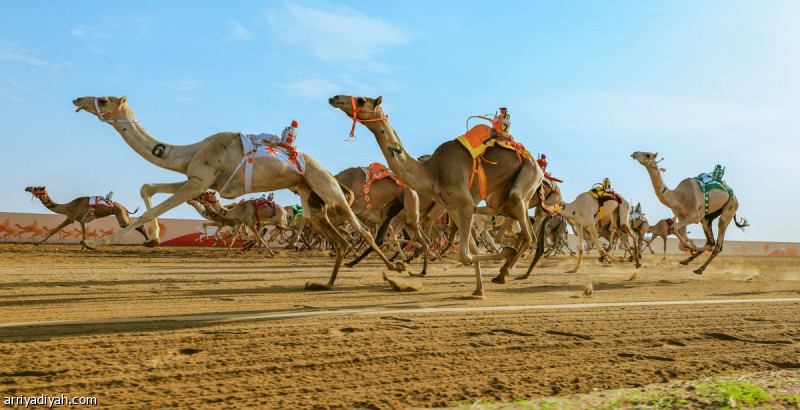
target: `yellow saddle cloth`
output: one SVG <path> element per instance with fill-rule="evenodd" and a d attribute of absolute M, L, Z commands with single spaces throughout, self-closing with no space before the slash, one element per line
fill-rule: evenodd
<path fill-rule="evenodd" d="M 490 147 L 497 146 L 515 151 L 522 165 L 522 157 L 528 158 L 532 157 L 531 153 L 521 144 L 511 139 L 493 137 L 492 130 L 488 125 L 483 124 L 479 124 L 470 129 L 469 131 L 456 139 L 466 148 L 473 158 L 473 170 L 468 187 L 471 188 L 477 173 L 481 199 L 485 199 L 487 195 L 487 182 L 482 162 L 488 162 L 491 164 L 495 164 L 483 158 L 485 151 Z"/>

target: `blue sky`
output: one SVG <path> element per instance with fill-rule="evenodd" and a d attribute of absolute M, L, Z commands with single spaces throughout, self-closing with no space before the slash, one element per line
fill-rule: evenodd
<path fill-rule="evenodd" d="M 348 167 L 384 160 L 371 134 L 361 125 L 356 130 L 357 142 L 344 142 L 351 125 L 343 114 L 326 103 L 335 94 L 383 96 L 383 106 L 408 151 L 415 155 L 430 154 L 438 145 L 463 133 L 467 116 L 492 113 L 506 105 L 512 117 L 512 133 L 535 154 L 547 153 L 550 171 L 561 179 L 566 201 L 608 176 L 617 191 L 642 206 L 652 223 L 672 213 L 657 201 L 644 168 L 628 156 L 635 150 L 660 152 L 668 186 L 722 164 L 728 167 L 725 178 L 740 200 L 739 214 L 752 222 L 748 232 L 728 230 L 729 240 L 800 241 L 794 212 L 800 197 L 793 178 L 799 174 L 797 139 L 800 127 L 800 1 L 708 1 L 508 2 L 490 6 L 487 2 L 229 2 L 149 1 L 145 2 L 0 2 L 0 123 L 2 212 L 47 212 L 22 189 L 30 185 L 45 185 L 56 202 L 115 191 L 115 199 L 131 209 L 144 204 L 137 193 L 143 183 L 182 181 L 184 176 L 158 168 L 138 156 L 111 127 L 85 112 L 75 113 L 71 101 L 80 96 L 126 95 L 139 120 L 154 137 L 173 144 L 189 144 L 221 131 L 278 133 L 293 119 L 299 120 L 298 146 L 335 174 Z M 197 218 L 193 208 L 184 205 L 165 215 L 176 218 Z M 299 203 L 298 198 L 284 189 L 275 195 L 285 205 Z M 702 235 L 698 225 L 691 236 Z"/>

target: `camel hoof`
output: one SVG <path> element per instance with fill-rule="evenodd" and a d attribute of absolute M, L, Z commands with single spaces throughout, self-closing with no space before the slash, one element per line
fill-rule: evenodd
<path fill-rule="evenodd" d="M 97 250 L 97 246 L 94 242 L 85 240 L 82 240 L 81 243 L 86 249 L 93 250 Z"/>
<path fill-rule="evenodd" d="M 515 277 L 515 280 L 523 280 L 528 279 L 529 275 L 530 274 L 525 274 L 527 275 L 523 275 L 521 276 Z"/>
<path fill-rule="evenodd" d="M 309 282 L 308 281 L 305 285 L 304 289 L 307 290 L 331 290 L 333 286 Z"/>
<path fill-rule="evenodd" d="M 160 242 L 160 239 L 156 237 L 154 238 L 152 238 L 144 242 L 143 245 L 150 248 L 158 246 Z"/>
<path fill-rule="evenodd" d="M 396 261 L 398 262 L 394 262 L 394 267 L 391 269 L 397 272 L 401 272 L 405 271 L 406 267 L 405 263 L 401 261 Z"/>
<path fill-rule="evenodd" d="M 572 269 L 565 272 L 566 273 L 577 273 L 578 270 L 576 269 Z"/>
<path fill-rule="evenodd" d="M 694 270 L 693 272 L 698 275 L 702 275 L 703 273 L 703 269 L 697 268 L 699 269 Z"/>
<path fill-rule="evenodd" d="M 504 284 L 506 283 L 506 279 L 504 275 L 501 274 L 495 277 L 496 278 L 491 279 L 491 282 L 499 284 Z"/>
<path fill-rule="evenodd" d="M 352 268 L 357 264 L 354 262 L 347 262 L 349 263 L 345 263 L 344 266 L 346 266 L 348 268 Z"/>
<path fill-rule="evenodd" d="M 637 269 L 641 267 L 641 265 L 638 261 L 635 266 Z"/>
<path fill-rule="evenodd" d="M 483 290 L 481 289 L 477 290 L 476 290 L 467 298 L 472 299 L 483 299 L 485 295 Z"/>
<path fill-rule="evenodd" d="M 688 260 L 685 260 L 678 262 L 683 265 L 688 265 L 689 263 L 689 261 Z"/>

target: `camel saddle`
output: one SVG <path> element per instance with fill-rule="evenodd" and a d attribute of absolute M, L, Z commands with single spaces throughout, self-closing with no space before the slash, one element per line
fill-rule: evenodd
<path fill-rule="evenodd" d="M 95 216 L 95 212 L 97 205 L 102 206 L 110 209 L 114 209 L 114 203 L 108 200 L 103 196 L 89 196 L 89 212 L 93 219 Z"/>
<path fill-rule="evenodd" d="M 726 191 L 730 196 L 735 196 L 732 190 L 725 182 L 720 179 L 716 179 L 710 174 L 706 173 L 702 173 L 695 178 L 698 182 L 704 195 L 704 201 L 705 213 L 708 214 L 709 202 L 709 192 L 714 189 L 721 189 Z"/>
<path fill-rule="evenodd" d="M 542 185 L 547 184 L 551 186 L 551 191 L 553 192 L 557 192 L 559 188 L 557 182 L 563 182 L 563 181 L 553 178 L 548 174 L 546 172 L 543 177 Z"/>
<path fill-rule="evenodd" d="M 255 212 L 256 222 L 260 222 L 259 214 L 259 210 L 261 207 L 265 207 L 269 208 L 274 211 L 276 210 L 276 205 L 274 201 L 270 201 L 265 198 L 258 198 L 253 200 L 253 204 Z"/>
<path fill-rule="evenodd" d="M 218 191 L 223 191 L 228 185 L 240 168 L 245 164 L 244 187 L 245 193 L 252 193 L 252 175 L 255 158 L 270 156 L 280 160 L 298 173 L 299 181 L 298 186 L 302 181 L 302 175 L 304 175 L 306 170 L 304 156 L 291 145 L 283 144 L 272 145 L 270 142 L 264 139 L 259 139 L 259 135 L 246 134 L 240 133 L 243 149 L 243 158 L 231 174 L 228 179 Z"/>
<path fill-rule="evenodd" d="M 531 158 L 532 154 L 521 144 L 516 142 L 513 138 L 506 138 L 499 136 L 493 132 L 492 128 L 484 124 L 479 124 L 470 129 L 464 135 L 460 136 L 456 139 L 468 150 L 473 159 L 473 172 L 469 184 L 469 188 L 471 188 L 476 174 L 478 175 L 478 180 L 481 199 L 485 199 L 487 195 L 487 183 L 482 161 L 487 162 L 483 157 L 486 150 L 490 147 L 497 146 L 515 151 L 522 165 L 522 157 Z"/>
<path fill-rule="evenodd" d="M 612 190 L 605 190 L 601 187 L 598 186 L 590 190 L 589 192 L 592 196 L 598 200 L 599 209 L 595 216 L 598 220 L 598 223 L 604 216 L 604 207 L 606 202 L 611 201 L 615 201 L 619 204 L 622 204 L 622 199 L 619 194 L 616 193 Z"/>
<path fill-rule="evenodd" d="M 361 192 L 364 198 L 367 210 L 371 210 L 372 207 L 371 200 L 369 193 L 373 182 L 387 177 L 393 179 L 398 186 L 405 187 L 405 184 L 401 183 L 388 167 L 380 163 L 375 162 L 366 167 L 360 167 L 365 173 L 366 179 Z"/>

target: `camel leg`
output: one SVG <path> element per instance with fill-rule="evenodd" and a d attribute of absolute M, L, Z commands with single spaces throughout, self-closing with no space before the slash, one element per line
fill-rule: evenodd
<path fill-rule="evenodd" d="M 91 241 L 84 240 L 82 243 L 89 249 L 97 249 L 97 247 L 107 245 L 116 241 L 137 228 L 144 225 L 149 222 L 155 221 L 157 216 L 161 215 L 167 211 L 174 208 L 190 199 L 195 198 L 204 192 L 209 186 L 199 183 L 200 178 L 194 177 L 188 181 L 170 197 L 161 203 L 154 207 L 149 209 L 139 218 L 134 222 L 113 235 L 99 240 Z M 156 244 L 159 242 L 157 226 L 156 224 L 153 237 L 148 243 L 152 243 Z M 149 205 L 149 197 L 146 203 Z M 168 186 L 173 184 L 164 184 Z"/>
<path fill-rule="evenodd" d="M 546 219 L 542 221 L 537 223 L 538 229 L 537 228 L 536 239 L 537 240 L 536 247 L 536 251 L 533 259 L 526 273 L 523 275 L 517 278 L 518 280 L 527 279 L 530 275 L 533 269 L 539 260 L 542 255 L 544 247 L 544 233 L 546 225 L 549 221 L 551 217 L 546 215 Z M 537 213 L 539 212 L 537 208 Z M 555 242 L 554 245 L 555 248 Z"/>
<path fill-rule="evenodd" d="M 670 234 L 674 234 L 679 240 L 681 244 L 693 252 L 697 251 L 697 247 L 691 242 L 690 242 L 686 236 L 684 228 L 691 224 L 700 222 L 702 218 L 699 214 L 695 213 L 687 216 L 674 224 L 668 228 L 667 232 L 667 236 Z"/>
<path fill-rule="evenodd" d="M 685 260 L 678 262 L 683 265 L 687 265 L 703 253 L 708 250 L 712 250 L 715 243 L 711 226 L 712 219 L 704 217 L 700 222 L 706 238 L 706 242 L 703 247 L 699 249 L 695 248 L 691 250 L 691 255 Z M 681 234 L 685 235 L 682 231 Z"/>
<path fill-rule="evenodd" d="M 405 265 L 401 260 L 394 263 L 390 262 L 380 248 L 375 242 L 371 235 L 364 227 L 348 206 L 344 211 L 348 220 L 353 228 L 374 250 L 383 261 L 388 269 L 398 272 L 405 270 Z"/>
<path fill-rule="evenodd" d="M 125 208 L 118 204 L 114 207 L 113 212 L 121 229 L 124 228 L 130 224 L 131 220 L 128 212 Z M 143 226 L 141 226 L 135 229 L 139 232 L 144 236 L 146 243 L 149 239 Z"/>
<path fill-rule="evenodd" d="M 633 247 L 632 255 L 634 259 L 635 267 L 640 269 L 641 265 L 639 258 L 639 247 L 638 243 L 639 237 L 628 224 L 623 224 L 621 227 L 622 231 L 626 234 L 632 239 Z"/>
<path fill-rule="evenodd" d="M 65 227 L 73 222 L 74 222 L 74 220 L 68 217 L 58 226 L 51 231 L 42 241 L 38 242 L 35 243 L 36 246 L 43 244 L 45 242 L 51 237 Z"/>
<path fill-rule="evenodd" d="M 175 194 L 187 184 L 187 182 L 178 182 L 176 183 L 164 183 L 144 184 L 139 191 L 147 209 L 148 214 L 152 207 L 151 197 L 157 193 L 164 193 Z M 158 223 L 156 218 L 153 218 L 151 226 L 152 232 L 152 237 L 143 244 L 146 246 L 153 247 L 160 243 L 160 233 Z M 144 217 L 144 214 L 140 219 Z"/>
<path fill-rule="evenodd" d="M 230 251 L 235 243 L 236 239 L 240 237 L 241 232 L 242 228 L 243 230 L 244 224 L 240 223 L 235 226 L 231 228 L 232 235 L 228 237 L 231 241 L 229 245 L 228 246 L 228 250 Z M 245 240 L 241 239 L 242 244 L 244 245 L 244 241 Z"/>
<path fill-rule="evenodd" d="M 723 247 L 724 238 L 727 228 L 735 214 L 738 208 L 738 204 L 733 196 L 725 206 L 718 222 L 718 236 L 716 244 L 711 255 L 703 265 L 693 272 L 697 274 L 702 274 L 711 261 L 722 251 Z M 711 222 L 709 219 L 709 226 Z M 711 233 L 713 236 L 713 231 Z"/>
<path fill-rule="evenodd" d="M 575 266 L 572 270 L 567 271 L 567 273 L 576 273 L 578 270 L 582 260 L 584 252 L 584 232 L 582 226 L 577 226 L 573 225 L 573 230 L 578 238 L 578 258 L 577 262 Z"/>
<path fill-rule="evenodd" d="M 327 285 L 320 286 L 309 283 L 306 284 L 306 289 L 313 290 L 325 289 L 326 290 L 332 288 L 336 279 L 343 260 L 349 247 L 349 243 L 339 230 L 334 227 L 328 218 L 325 208 L 311 208 L 303 196 L 301 196 L 304 208 L 308 214 L 309 218 L 313 220 L 313 227 L 322 235 L 324 239 L 333 244 L 335 252 L 335 260 L 333 269 Z"/>

